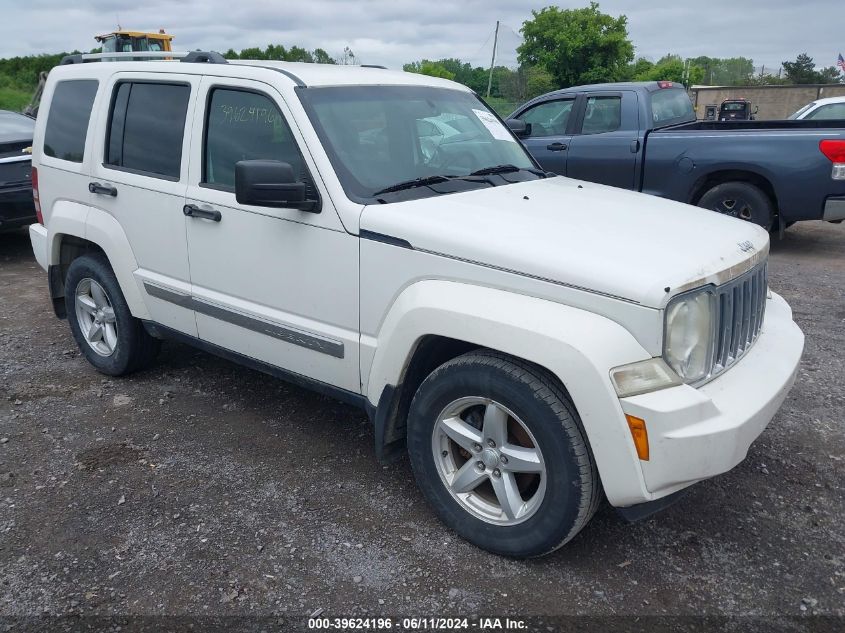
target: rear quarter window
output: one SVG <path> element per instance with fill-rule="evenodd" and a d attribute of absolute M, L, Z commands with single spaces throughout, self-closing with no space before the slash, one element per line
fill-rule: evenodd
<path fill-rule="evenodd" d="M 44 155 L 63 160 L 78 163 L 83 161 L 88 126 L 98 87 L 98 80 L 68 80 L 57 83 L 51 100 L 45 133 L 43 151 Z"/>
<path fill-rule="evenodd" d="M 651 93 L 651 103 L 654 128 L 688 121 L 694 121 L 696 117 L 691 100 L 685 91 L 681 89 L 661 89 Z"/>

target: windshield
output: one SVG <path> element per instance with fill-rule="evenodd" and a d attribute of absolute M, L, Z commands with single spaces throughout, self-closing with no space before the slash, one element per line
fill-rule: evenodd
<path fill-rule="evenodd" d="M 348 197 L 357 202 L 394 202 L 400 199 L 417 198 L 544 177 L 523 147 L 494 114 L 472 93 L 459 90 L 416 86 L 343 86 L 306 88 L 298 92 Z M 483 176 L 475 172 L 486 171 Z"/>
<path fill-rule="evenodd" d="M 116 52 L 117 48 L 117 41 L 116 37 L 113 36 L 102 39 L 102 52 Z"/>
<path fill-rule="evenodd" d="M 723 103 L 721 107 L 723 111 L 744 111 L 746 108 L 746 103 L 742 102 L 726 102 L 728 103 Z"/>
<path fill-rule="evenodd" d="M 789 116 L 787 120 L 795 120 L 799 118 L 804 113 L 816 105 L 816 102 L 811 102 L 798 110 Z"/>

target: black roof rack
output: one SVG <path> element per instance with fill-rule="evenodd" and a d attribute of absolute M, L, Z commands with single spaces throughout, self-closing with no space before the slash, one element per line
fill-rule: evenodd
<path fill-rule="evenodd" d="M 387 67 L 382 65 L 368 64 L 361 64 L 360 66 L 363 68 L 370 68 L 383 69 L 387 70 Z"/>
<path fill-rule="evenodd" d="M 227 64 L 228 60 L 219 53 L 215 51 L 207 51 L 194 50 L 196 51 L 191 51 L 185 56 L 181 58 L 180 62 L 195 63 L 204 63 Z"/>

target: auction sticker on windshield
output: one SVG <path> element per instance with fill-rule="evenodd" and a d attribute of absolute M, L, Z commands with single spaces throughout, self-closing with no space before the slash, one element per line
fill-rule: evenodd
<path fill-rule="evenodd" d="M 505 127 L 492 113 L 478 109 L 473 109 L 474 113 L 495 139 L 516 142 L 510 133 Z"/>

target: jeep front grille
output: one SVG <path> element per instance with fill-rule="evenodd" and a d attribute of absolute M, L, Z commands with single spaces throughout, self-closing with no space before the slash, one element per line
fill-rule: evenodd
<path fill-rule="evenodd" d="M 738 361 L 750 348 L 756 340 L 762 326 L 768 292 L 767 279 L 767 261 L 764 260 L 754 268 L 733 280 L 715 288 L 716 305 L 713 367 L 709 378 L 715 377 Z"/>

